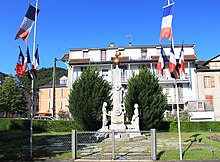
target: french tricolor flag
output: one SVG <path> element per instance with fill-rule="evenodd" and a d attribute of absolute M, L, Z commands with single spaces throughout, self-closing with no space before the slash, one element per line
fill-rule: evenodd
<path fill-rule="evenodd" d="M 173 38 L 172 37 L 171 42 L 170 55 L 169 68 L 169 72 L 172 73 L 173 73 L 176 68 L 176 60 L 174 50 Z"/>
<path fill-rule="evenodd" d="M 19 53 L 18 59 L 15 70 L 18 76 L 20 77 L 24 74 L 23 67 L 24 61 L 24 57 L 21 49 L 19 45 L 20 52 Z"/>
<path fill-rule="evenodd" d="M 30 34 L 32 27 L 34 23 L 35 19 L 36 8 L 34 6 L 30 5 L 29 6 L 28 10 L 26 14 L 18 31 L 15 38 L 16 39 L 22 38 L 24 41 L 24 43 L 27 43 L 28 38 Z M 37 15 L 39 11 L 40 10 L 37 10 Z"/>
<path fill-rule="evenodd" d="M 32 66 L 32 68 L 29 72 L 30 76 L 32 79 L 37 78 L 37 73 L 38 67 L 40 63 L 39 62 L 39 58 L 38 45 L 35 53 L 33 57 Z"/>
<path fill-rule="evenodd" d="M 181 69 L 184 74 L 185 74 L 184 60 L 184 56 L 183 43 L 182 46 L 180 53 L 180 56 L 178 64 L 179 65 L 178 70 L 179 75 L 181 73 Z"/>
<path fill-rule="evenodd" d="M 39 62 L 39 58 L 38 45 L 37 48 L 33 58 L 32 67 L 32 69 L 37 70 L 40 63 Z"/>
<path fill-rule="evenodd" d="M 168 60 L 164 51 L 161 45 L 161 54 L 158 61 L 156 69 L 163 75 L 163 70 L 165 67 L 166 62 L 169 62 L 169 60 Z"/>
<path fill-rule="evenodd" d="M 162 22 L 161 28 L 160 39 L 161 40 L 165 37 L 169 40 L 171 40 L 172 34 L 172 22 L 173 16 L 174 4 L 173 0 L 168 0 L 164 7 L 162 8 L 164 8 Z"/>
<path fill-rule="evenodd" d="M 31 63 L 30 59 L 30 55 L 28 46 L 27 45 L 26 57 L 25 55 L 23 68 L 24 74 L 27 68 L 29 63 Z"/>

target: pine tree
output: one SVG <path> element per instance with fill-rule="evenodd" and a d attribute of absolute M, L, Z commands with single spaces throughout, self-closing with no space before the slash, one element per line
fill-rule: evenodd
<path fill-rule="evenodd" d="M 83 71 L 79 78 L 73 83 L 71 91 L 69 97 L 69 109 L 73 119 L 85 130 L 97 130 L 101 128 L 102 118 L 102 108 L 103 102 L 107 102 L 108 106 L 107 109 L 110 110 L 111 101 L 111 97 L 110 93 L 111 91 L 111 87 L 107 81 L 103 79 L 103 77 L 99 75 L 99 71 L 95 68 L 91 67 L 86 67 Z"/>
<path fill-rule="evenodd" d="M 6 117 L 10 114 L 22 114 L 26 112 L 27 110 L 26 106 L 27 102 L 25 98 L 25 96 L 23 92 L 22 88 L 17 85 L 16 82 L 12 76 L 10 76 L 0 87 L 0 112 L 2 112 L 6 113 Z"/>
<path fill-rule="evenodd" d="M 133 76 L 129 79 L 128 88 L 125 98 L 125 106 L 128 118 L 131 120 L 134 110 L 134 104 L 136 103 L 139 105 L 140 129 L 145 130 L 152 128 L 157 128 L 160 124 L 160 123 L 163 118 L 163 114 L 167 107 L 167 101 L 166 97 L 162 92 L 162 87 L 158 84 L 159 79 L 155 77 L 155 75 L 150 72 L 147 67 L 146 67 L 139 69 L 139 74 Z"/>

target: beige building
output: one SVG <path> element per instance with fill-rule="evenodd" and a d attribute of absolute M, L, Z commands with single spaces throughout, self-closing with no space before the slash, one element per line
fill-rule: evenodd
<path fill-rule="evenodd" d="M 216 120 L 220 120 L 220 55 L 217 55 L 217 56 L 207 61 L 203 62 L 202 61 L 198 62 L 198 65 L 196 69 L 196 87 L 197 91 L 196 95 L 199 100 L 208 100 L 213 108 L 214 108 L 214 119 Z M 202 109 L 204 108 L 204 105 L 202 104 L 201 103 L 199 107 Z M 206 112 L 206 116 L 208 115 Z"/>
<path fill-rule="evenodd" d="M 69 119 L 69 115 L 68 104 L 68 93 L 67 82 L 67 78 L 68 77 L 64 76 L 56 83 L 55 88 L 55 96 L 54 98 L 53 86 L 52 84 L 48 85 L 41 86 L 39 89 L 39 110 L 38 115 L 41 116 L 53 116 L 57 118 L 58 119 Z M 54 111 L 53 112 L 53 107 L 55 107 Z M 55 102 L 55 105 L 52 104 Z"/>

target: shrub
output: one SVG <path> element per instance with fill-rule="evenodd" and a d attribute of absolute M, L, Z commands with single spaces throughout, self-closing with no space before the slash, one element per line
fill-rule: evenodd
<path fill-rule="evenodd" d="M 206 132 L 211 130 L 216 131 L 220 131 L 220 122 L 214 121 L 205 121 L 197 122 L 183 121 L 185 122 L 181 122 L 181 132 L 191 132 L 206 131 Z M 178 125 L 177 121 L 172 121 L 174 122 L 171 122 L 169 131 L 172 132 L 177 132 L 178 130 Z"/>
<path fill-rule="evenodd" d="M 54 131 L 59 132 L 64 131 L 62 132 L 69 131 L 70 131 L 74 129 L 78 130 L 82 130 L 76 123 L 76 122 L 72 120 L 68 121 L 62 120 L 57 120 L 53 121 L 47 120 L 33 120 L 33 131 L 36 132 Z M 0 118 L 0 131 L 20 130 L 30 130 L 30 119 L 24 119 L 6 118 Z"/>

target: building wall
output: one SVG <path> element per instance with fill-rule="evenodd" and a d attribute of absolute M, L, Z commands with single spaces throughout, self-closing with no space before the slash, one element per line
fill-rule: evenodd
<path fill-rule="evenodd" d="M 53 88 L 51 87 L 43 87 L 39 89 L 39 114 L 44 115 L 52 116 L 53 114 L 52 107 L 53 109 Z M 65 112 L 69 113 L 68 106 L 68 88 L 65 86 L 61 87 L 56 87 L 55 90 L 56 90 L 55 93 L 56 93 L 55 98 L 56 118 L 60 118 L 58 115 L 59 112 Z"/>
<path fill-rule="evenodd" d="M 213 102 L 214 112 L 214 116 L 216 120 L 220 120 L 220 90 L 219 92 L 220 86 L 220 71 L 216 71 L 214 72 L 208 71 L 210 72 L 197 72 L 197 82 L 198 90 L 197 88 L 198 94 L 197 92 L 198 98 L 199 99 L 204 99 L 209 100 L 205 97 L 208 95 L 214 96 L 213 97 Z M 205 87 L 204 84 L 204 77 L 214 77 L 214 87 Z"/>
<path fill-rule="evenodd" d="M 158 78 L 159 78 L 159 82 L 163 88 L 164 95 L 167 93 L 169 105 L 177 103 L 176 97 L 176 93 L 174 85 L 174 79 L 170 75 L 167 62 L 163 77 L 156 69 L 156 65 L 161 51 L 161 46 L 138 46 L 136 47 L 119 47 L 99 48 L 93 49 L 95 48 L 85 49 L 87 48 L 79 49 L 69 49 L 69 61 L 70 70 L 68 78 L 72 81 L 69 81 L 72 83 L 79 77 L 82 72 L 82 68 L 86 66 L 93 66 L 97 67 L 100 71 L 100 75 L 104 75 L 104 79 L 108 80 L 111 85 L 112 81 L 112 70 L 114 67 L 112 60 L 115 56 L 116 51 L 120 50 L 121 54 L 121 58 L 125 57 L 128 58 L 126 64 L 121 61 L 120 68 L 126 68 L 122 70 L 122 84 L 124 85 L 128 84 L 127 80 L 134 74 L 138 74 L 141 66 L 147 65 L 152 73 L 155 73 Z M 178 103 L 183 104 L 189 100 L 195 99 L 196 97 L 195 78 L 195 68 L 194 64 L 197 57 L 196 57 L 193 44 L 188 46 L 184 47 L 185 63 L 185 68 L 186 74 L 177 79 L 178 85 L 178 92 L 179 98 Z M 181 51 L 181 46 L 176 46 L 174 50 L 176 54 L 176 59 L 179 59 L 180 49 Z M 162 47 L 169 59 L 170 50 L 170 46 Z M 101 51 L 106 51 L 106 60 L 101 61 Z M 84 58 L 88 58 L 91 60 L 87 63 L 82 61 Z M 83 52 L 87 51 L 87 57 L 84 57 Z M 102 73 L 102 69 L 109 70 L 106 72 Z M 82 62 L 77 62 L 80 58 Z M 76 61 L 70 62 L 75 59 Z M 110 61 L 107 64 L 106 61 Z M 193 56 L 193 58 L 189 58 Z"/>

